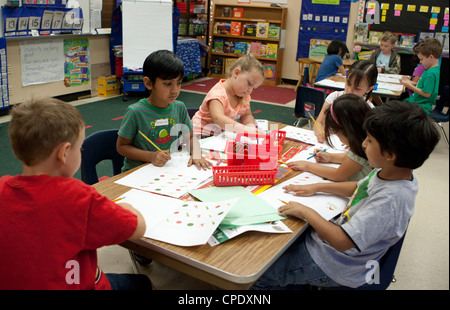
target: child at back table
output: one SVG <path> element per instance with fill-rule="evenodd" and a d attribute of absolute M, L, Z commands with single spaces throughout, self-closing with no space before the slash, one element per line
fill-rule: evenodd
<path fill-rule="evenodd" d="M 370 57 L 369 61 L 375 64 L 379 73 L 394 74 L 400 74 L 401 68 L 401 59 L 399 54 L 392 49 L 394 49 L 397 38 L 393 33 L 389 32 L 385 32 L 382 36 L 380 40 L 380 49 L 373 52 Z"/>
<path fill-rule="evenodd" d="M 99 289 L 126 289 L 132 287 L 127 284 L 135 282 L 134 288 L 152 288 L 149 279 L 143 275 L 105 275 L 97 266 L 97 256 L 96 249 L 106 245 L 118 244 L 129 239 L 137 239 L 143 236 L 146 228 L 145 221 L 140 213 L 130 205 L 125 203 L 117 204 L 98 194 L 94 188 L 72 177 L 80 166 L 82 146 L 85 136 L 84 121 L 79 111 L 70 104 L 51 98 L 41 98 L 22 103 L 11 110 L 12 117 L 9 128 L 9 136 L 14 154 L 22 162 L 23 174 L 15 176 L 3 176 L 0 180 L 0 225 L 1 229 L 0 248 L 2 254 L 0 260 L 0 289 L 61 289 L 76 290 Z"/>
<path fill-rule="evenodd" d="M 264 80 L 264 69 L 257 59 L 249 54 L 238 59 L 229 70 L 227 80 L 221 80 L 209 91 L 199 109 L 194 116 L 192 120 L 194 125 L 194 133 L 198 136 L 209 136 L 224 131 L 247 132 L 251 133 L 262 132 L 256 128 L 255 123 L 250 106 L 251 95 L 252 91 L 261 85 Z"/>
<path fill-rule="evenodd" d="M 336 220 L 326 221 L 316 211 L 296 202 L 291 202 L 279 208 L 280 215 L 291 216 L 306 220 L 313 228 L 301 236 L 268 270 L 255 284 L 253 288 L 268 289 L 307 284 L 315 286 L 344 286 L 353 288 L 372 285 L 372 275 L 379 270 L 377 265 L 390 247 L 397 243 L 404 235 L 414 210 L 415 198 L 418 191 L 418 182 L 412 170 L 420 167 L 434 149 L 440 136 L 434 124 L 417 104 L 398 101 L 390 101 L 370 111 L 364 124 L 368 137 L 362 142 L 370 165 L 376 168 L 369 176 L 358 182 L 320 183 L 301 186 L 287 185 L 285 189 L 301 196 L 310 196 L 320 192 L 349 197 L 354 194 L 346 210 Z M 367 263 L 376 267 L 367 269 Z"/>
<path fill-rule="evenodd" d="M 334 181 L 345 181 L 350 180 L 357 181 L 365 177 L 372 169 L 367 160 L 362 144 L 366 136 L 363 126 L 366 114 L 373 108 L 369 104 L 360 97 L 354 94 L 344 94 L 336 99 L 333 104 L 329 106 L 325 112 L 325 134 L 327 142 L 332 146 L 330 135 L 336 134 L 343 144 L 349 146 L 350 150 L 346 153 L 337 153 L 321 152 L 319 154 L 317 149 L 315 158 L 318 163 L 303 161 L 294 161 L 287 164 L 289 168 L 313 173 L 321 177 Z M 341 165 L 337 168 L 324 166 L 319 163 L 337 163 Z"/>
<path fill-rule="evenodd" d="M 334 75 L 338 72 L 344 76 L 346 75 L 346 71 L 343 65 L 343 57 L 349 52 L 347 46 L 343 41 L 335 39 L 331 41 L 327 49 L 327 54 L 324 59 L 318 71 L 315 81 L 318 82 L 329 77 Z"/>
<path fill-rule="evenodd" d="M 345 89 L 342 91 L 336 91 L 327 96 L 321 110 L 316 122 L 319 124 L 320 128 L 315 124 L 313 128 L 315 134 L 319 143 L 323 143 L 325 140 L 325 136 L 321 129 L 325 128 L 325 112 L 331 104 L 332 105 L 335 99 L 344 94 L 355 94 L 367 101 L 369 105 L 373 105 L 368 99 L 376 83 L 378 74 L 376 66 L 368 61 L 361 60 L 356 62 L 349 68 L 345 84 Z"/>
<path fill-rule="evenodd" d="M 180 144 L 179 138 L 180 132 L 184 141 L 189 141 L 191 157 L 187 166 L 194 164 L 200 169 L 207 170 L 212 164 L 202 157 L 199 143 L 192 131 L 193 126 L 184 103 L 176 100 L 181 90 L 181 83 L 184 76 L 184 69 L 182 61 L 173 52 L 166 50 L 160 50 L 152 53 L 147 57 L 143 65 L 143 83 L 150 92 L 150 96 L 128 107 L 118 133 L 117 150 L 121 155 L 125 157 L 123 171 L 133 168 L 145 163 L 149 162 L 156 166 L 161 167 L 165 165 L 170 158 L 170 151 L 177 151 Z M 160 150 L 154 147 L 145 137 L 149 138 Z"/>
<path fill-rule="evenodd" d="M 439 89 L 440 73 L 439 62 L 442 52 L 442 46 L 439 40 L 431 37 L 420 42 L 415 51 L 425 69 L 416 87 L 412 82 L 412 81 L 405 77 L 402 78 L 401 83 L 410 89 L 415 92 L 410 97 L 405 99 L 404 101 L 417 103 L 424 109 L 427 114 L 431 113 L 433 105 L 435 105 Z"/>

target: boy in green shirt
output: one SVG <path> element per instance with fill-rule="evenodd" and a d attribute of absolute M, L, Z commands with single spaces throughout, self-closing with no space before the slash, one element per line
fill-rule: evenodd
<path fill-rule="evenodd" d="M 432 106 L 435 105 L 439 89 L 440 72 L 439 65 L 439 61 L 442 51 L 442 45 L 436 38 L 428 38 L 421 42 L 416 51 L 421 63 L 425 68 L 425 70 L 416 86 L 409 78 L 405 77 L 401 78 L 401 83 L 408 88 L 414 91 L 412 95 L 404 100 L 405 101 L 418 103 L 425 111 L 429 115 L 432 110 Z"/>

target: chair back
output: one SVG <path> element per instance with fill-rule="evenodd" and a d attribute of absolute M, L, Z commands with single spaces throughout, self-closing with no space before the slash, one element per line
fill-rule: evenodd
<path fill-rule="evenodd" d="M 195 114 L 199 109 L 200 108 L 187 108 L 188 114 L 191 119 L 192 119 Z"/>
<path fill-rule="evenodd" d="M 119 174 L 123 165 L 124 157 L 119 154 L 116 149 L 116 144 L 118 133 L 118 129 L 111 129 L 109 130 L 105 130 L 99 131 L 85 138 L 82 148 L 83 148 L 81 166 L 81 178 L 84 183 L 91 185 L 98 182 L 98 177 L 96 169 L 96 165 L 103 160 L 112 160 L 113 175 Z"/>
<path fill-rule="evenodd" d="M 315 108 L 314 116 L 315 120 L 319 115 L 325 100 L 325 91 L 321 90 L 310 87 L 303 86 L 299 86 L 297 92 L 295 107 L 294 111 L 297 118 L 309 118 L 309 115 L 305 113 L 305 103 L 310 103 L 314 104 Z"/>
<path fill-rule="evenodd" d="M 307 83 L 311 83 L 312 75 L 312 74 L 315 70 L 315 62 L 312 60 L 308 58 L 300 58 L 296 61 L 298 61 L 299 67 L 299 79 L 294 91 L 297 91 L 297 89 L 300 85 L 304 85 Z M 305 76 L 305 71 L 308 75 Z M 312 66 L 311 68 L 309 67 Z"/>

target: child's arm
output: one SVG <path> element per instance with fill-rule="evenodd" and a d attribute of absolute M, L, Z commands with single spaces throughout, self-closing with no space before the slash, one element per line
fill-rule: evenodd
<path fill-rule="evenodd" d="M 237 122 L 229 117 L 226 116 L 223 106 L 221 102 L 217 100 L 211 100 L 209 103 L 209 108 L 210 114 L 214 124 L 217 124 L 221 129 L 225 131 L 226 129 L 238 132 L 242 132 L 257 133 L 257 129 L 254 125 L 254 118 L 253 121 L 253 126 L 249 126 L 242 123 Z"/>
<path fill-rule="evenodd" d="M 346 71 L 344 67 L 345 66 L 338 66 L 338 72 L 341 73 L 345 78 L 346 74 Z"/>
<path fill-rule="evenodd" d="M 337 250 L 343 252 L 356 246 L 351 239 L 347 235 L 339 226 L 326 220 L 321 216 L 314 210 L 310 208 L 299 203 L 293 202 L 289 202 L 288 204 L 280 207 L 279 210 L 279 214 L 283 216 L 293 216 L 302 219 L 306 220 L 314 229 L 320 237 Z"/>
<path fill-rule="evenodd" d="M 346 181 L 348 182 L 326 183 L 318 183 L 306 185 L 287 185 L 282 188 L 287 192 L 293 192 L 293 195 L 298 196 L 312 196 L 318 192 L 322 192 L 336 195 L 346 197 L 350 197 L 354 192 L 357 186 L 357 181 Z"/>
<path fill-rule="evenodd" d="M 325 101 L 322 106 L 322 108 L 316 120 L 322 130 L 325 130 L 325 110 L 328 108 L 329 104 Z M 325 142 L 325 136 L 323 132 L 318 128 L 316 124 L 314 124 L 313 129 L 314 132 L 319 143 L 321 143 Z"/>
<path fill-rule="evenodd" d="M 121 207 L 131 212 L 137 216 L 138 224 L 137 222 L 137 227 L 135 231 L 131 237 L 129 239 L 131 240 L 138 239 L 143 237 L 146 230 L 146 224 L 145 220 L 140 212 L 131 205 L 127 203 L 118 203 Z"/>
<path fill-rule="evenodd" d="M 116 143 L 116 148 L 119 154 L 129 159 L 134 160 L 145 162 L 149 162 L 156 166 L 160 167 L 164 166 L 167 161 L 171 159 L 170 154 L 167 150 L 162 152 L 158 151 L 152 152 L 154 151 L 143 150 L 136 147 L 132 145 L 132 140 L 119 136 Z"/>
<path fill-rule="evenodd" d="M 401 82 L 401 84 L 422 96 L 426 98 L 428 98 L 432 95 L 429 93 L 425 92 L 416 86 L 411 80 L 406 77 L 402 77 Z"/>
<path fill-rule="evenodd" d="M 299 170 L 312 173 L 332 181 L 338 182 L 345 181 L 354 174 L 360 170 L 363 166 L 351 159 L 346 155 L 342 163 L 338 168 L 328 167 L 319 164 L 306 161 L 299 161 L 291 162 L 287 164 L 288 167 L 295 170 Z"/>
<path fill-rule="evenodd" d="M 193 133 L 193 131 L 190 131 L 189 135 L 190 147 L 191 145 L 190 151 L 191 155 L 190 159 L 188 163 L 188 167 L 192 165 L 192 164 L 196 165 L 199 170 L 201 169 L 206 170 L 213 166 L 212 165 L 209 161 L 208 161 L 202 157 L 201 149 L 200 144 L 197 138 Z M 184 138 L 186 139 L 187 137 L 187 133 Z"/>

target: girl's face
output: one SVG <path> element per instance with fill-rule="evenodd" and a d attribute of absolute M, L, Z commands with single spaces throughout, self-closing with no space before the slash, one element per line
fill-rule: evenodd
<path fill-rule="evenodd" d="M 347 137 L 346 137 L 342 131 L 338 131 L 340 132 L 335 133 L 336 135 L 342 143 L 343 144 L 346 146 L 349 146 L 349 141 Z"/>
<path fill-rule="evenodd" d="M 157 77 L 153 84 L 148 77 L 144 77 L 144 83 L 147 88 L 151 90 L 150 100 L 153 105 L 163 108 L 167 107 L 169 104 L 174 102 L 179 95 L 181 89 L 182 77 L 178 77 L 174 79 L 166 80 L 161 79 Z"/>
<path fill-rule="evenodd" d="M 354 94 L 360 97 L 363 97 L 370 91 L 375 87 L 373 86 L 369 86 L 367 79 L 362 79 L 360 80 L 358 85 L 355 85 L 355 80 L 354 78 L 352 79 L 351 75 L 347 77 L 345 85 L 345 91 L 343 91 L 347 94 Z"/>
<path fill-rule="evenodd" d="M 253 70 L 244 72 L 240 68 L 236 68 L 233 72 L 232 77 L 232 87 L 234 92 L 236 96 L 241 97 L 245 97 L 243 96 L 249 95 L 258 87 L 263 83 L 264 77 L 257 70 Z"/>

